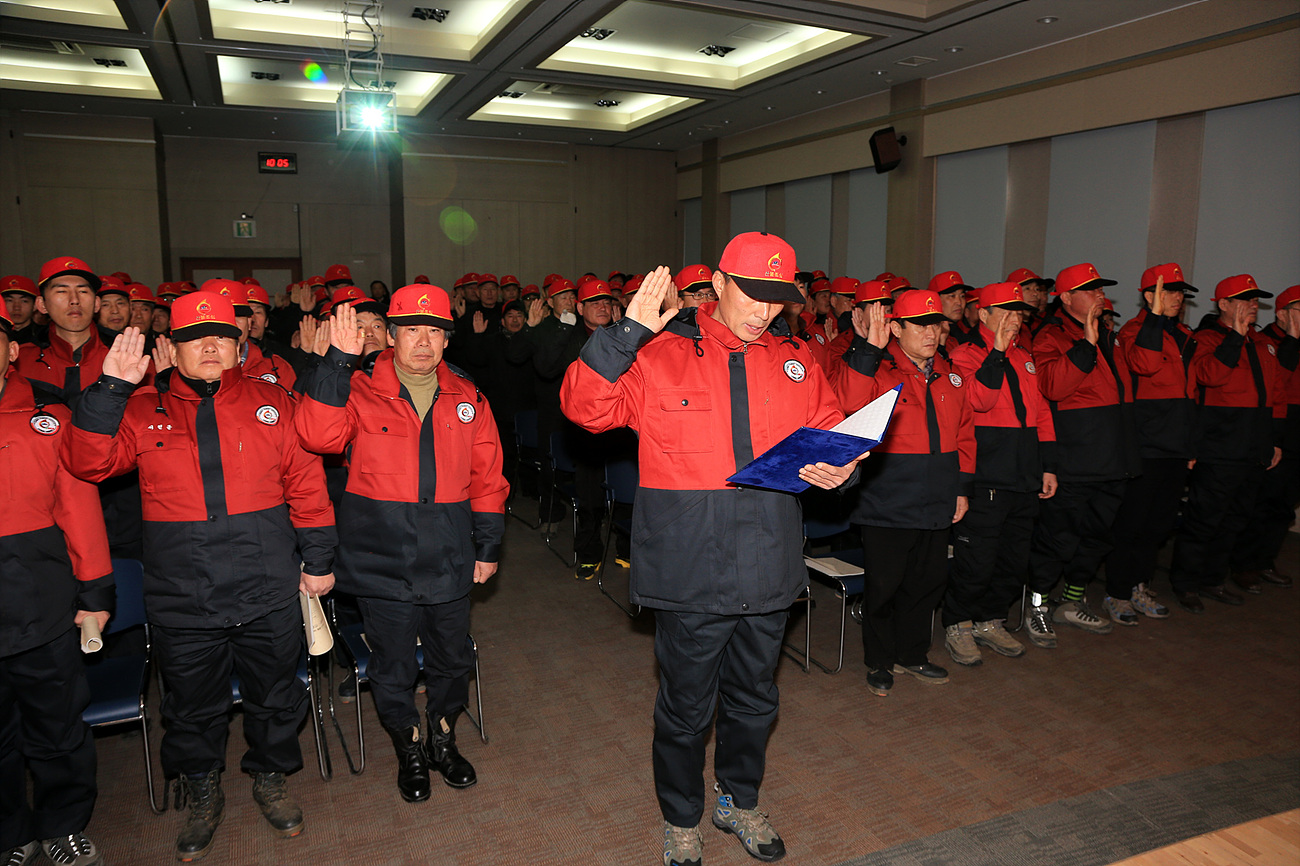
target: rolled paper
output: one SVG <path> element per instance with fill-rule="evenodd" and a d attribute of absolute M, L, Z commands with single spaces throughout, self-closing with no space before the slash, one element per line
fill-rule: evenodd
<path fill-rule="evenodd" d="M 83 619 L 80 627 L 81 633 L 81 649 L 83 653 L 88 654 L 99 651 L 104 646 L 98 620 L 93 616 L 88 616 Z"/>
<path fill-rule="evenodd" d="M 333 634 L 328 625 L 319 596 L 308 595 L 300 590 L 300 600 L 305 630 L 308 653 L 313 656 L 322 655 L 329 652 L 333 646 Z"/>

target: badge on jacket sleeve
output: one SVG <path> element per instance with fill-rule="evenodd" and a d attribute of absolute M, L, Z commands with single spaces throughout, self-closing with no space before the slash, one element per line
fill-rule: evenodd
<path fill-rule="evenodd" d="M 791 359 L 784 362 L 783 369 L 788 378 L 797 383 L 803 381 L 806 376 L 806 371 L 804 365 L 795 359 Z"/>
<path fill-rule="evenodd" d="M 950 372 L 949 377 L 951 384 L 955 387 L 961 387 L 963 383 L 961 378 L 958 374 L 954 372 Z"/>
<path fill-rule="evenodd" d="M 257 409 L 256 414 L 257 420 L 264 424 L 271 426 L 276 425 L 279 420 L 279 412 L 274 406 L 268 405 L 263 405 Z"/>
<path fill-rule="evenodd" d="M 1273 344 L 1269 343 L 1267 346 L 1267 351 L 1272 355 L 1277 355 L 1276 348 Z"/>
<path fill-rule="evenodd" d="M 53 415 L 43 412 L 31 416 L 30 423 L 33 430 L 39 434 L 49 436 L 56 434 L 60 428 L 60 421 Z"/>
<path fill-rule="evenodd" d="M 1025 362 L 1024 366 L 1027 372 L 1031 375 L 1036 375 L 1036 368 L 1033 360 Z"/>
<path fill-rule="evenodd" d="M 278 384 L 278 378 L 275 374 L 271 373 L 263 373 L 258 378 L 273 384 Z"/>
<path fill-rule="evenodd" d="M 470 402 L 462 402 L 457 405 L 456 410 L 456 414 L 460 421 L 467 424 L 473 421 L 475 416 L 475 407 Z"/>

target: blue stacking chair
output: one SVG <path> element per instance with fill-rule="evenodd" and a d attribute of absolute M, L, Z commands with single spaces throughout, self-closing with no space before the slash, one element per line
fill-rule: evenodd
<path fill-rule="evenodd" d="M 154 787 L 150 746 L 150 731 L 146 700 L 150 663 L 150 638 L 143 600 L 143 566 L 138 560 L 116 559 L 112 561 L 117 598 L 116 609 L 104 632 L 108 639 L 134 628 L 142 628 L 145 641 L 144 652 L 127 656 L 105 657 L 91 653 L 86 660 L 86 674 L 92 700 L 82 716 L 88 725 L 96 728 L 132 722 L 140 723 L 146 781 L 151 809 L 156 815 L 165 811 L 165 801 L 161 808 Z"/>
<path fill-rule="evenodd" d="M 639 468 L 635 459 L 622 459 L 608 462 L 605 466 L 605 485 L 607 508 L 607 525 L 603 555 L 596 577 L 599 590 L 630 617 L 634 617 L 641 612 L 641 605 L 625 605 L 607 591 L 604 586 L 603 575 L 615 531 L 631 537 L 631 520 L 615 518 L 615 508 L 620 505 L 632 508 L 639 483 Z"/>
<path fill-rule="evenodd" d="M 810 655 L 806 658 L 827 673 L 838 673 L 843 667 L 846 630 L 846 622 L 849 617 L 850 599 L 863 593 L 865 588 L 865 573 L 863 552 L 860 545 L 833 551 L 821 556 L 804 555 L 809 576 L 814 580 L 831 588 L 840 603 L 840 615 L 837 665 L 833 669 Z M 839 521 L 826 521 L 814 519 L 804 519 L 804 540 L 813 542 L 832 538 L 849 530 L 850 524 L 847 518 Z"/>

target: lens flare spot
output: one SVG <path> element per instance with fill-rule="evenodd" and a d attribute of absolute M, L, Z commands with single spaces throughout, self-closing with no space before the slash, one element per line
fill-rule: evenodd
<path fill-rule="evenodd" d="M 328 83 L 328 80 L 322 68 L 317 62 L 308 60 L 303 62 L 300 66 L 300 70 L 306 79 L 314 83 Z"/>
<path fill-rule="evenodd" d="M 442 230 L 449 240 L 458 245 L 464 246 L 472 243 L 476 236 L 478 228 L 475 220 L 469 213 L 459 206 L 449 206 L 440 213 L 439 222 Z"/>

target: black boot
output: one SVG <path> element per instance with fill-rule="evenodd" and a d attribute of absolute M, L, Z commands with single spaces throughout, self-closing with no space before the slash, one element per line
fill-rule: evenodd
<path fill-rule="evenodd" d="M 428 799 L 431 794 L 428 768 L 420 741 L 418 725 L 413 727 L 401 732 L 389 731 L 398 759 L 398 773 L 397 784 L 402 797 L 406 802 L 420 802 Z"/>
<path fill-rule="evenodd" d="M 258 772 L 253 774 L 253 797 L 267 821 L 278 834 L 285 837 L 292 837 L 301 833 L 304 825 L 303 812 L 287 791 L 287 784 L 284 774 L 280 772 Z"/>
<path fill-rule="evenodd" d="M 446 784 L 456 788 L 466 788 L 475 785 L 477 780 L 474 768 L 457 750 L 455 738 L 455 725 L 459 712 L 446 717 L 428 716 L 428 735 L 425 746 L 426 755 L 430 766 L 441 774 Z"/>
<path fill-rule="evenodd" d="M 220 785 L 220 771 L 215 770 L 198 777 L 182 776 L 180 780 L 188 805 L 188 812 L 185 823 L 177 839 L 175 852 L 177 859 L 183 862 L 198 860 L 205 856 L 211 848 L 216 830 L 224 816 L 224 794 Z"/>

